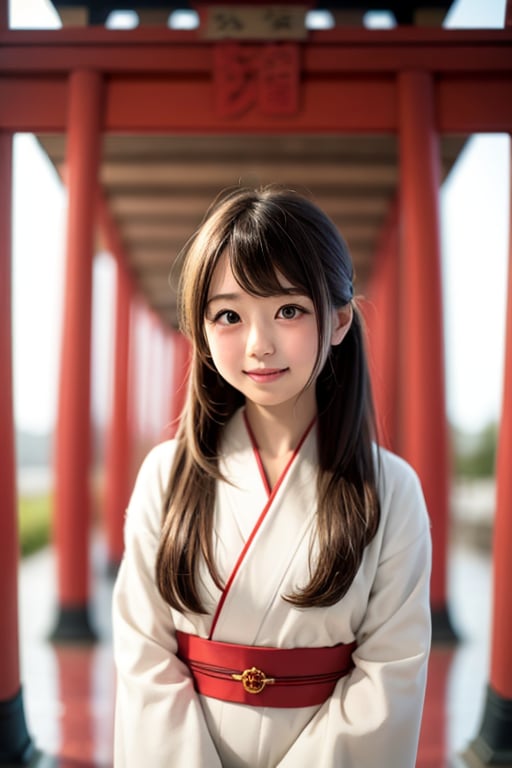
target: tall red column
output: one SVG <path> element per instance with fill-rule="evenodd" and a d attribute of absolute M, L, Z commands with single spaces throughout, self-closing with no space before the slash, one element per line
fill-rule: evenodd
<path fill-rule="evenodd" d="M 399 75 L 400 177 L 402 243 L 401 282 L 401 317 L 402 345 L 400 406 L 401 410 L 400 451 L 417 471 L 422 483 L 432 523 L 433 553 L 433 567 L 431 590 L 434 641 L 453 641 L 455 637 L 447 609 L 446 584 L 449 517 L 449 481 L 448 442 L 444 382 L 444 357 L 438 197 L 440 188 L 439 145 L 435 129 L 432 80 L 430 74 L 410 70 Z"/>
<path fill-rule="evenodd" d="M 26 727 L 20 677 L 18 621 L 18 569 L 19 547 L 17 519 L 17 505 L 13 399 L 11 271 L 12 227 L 12 134 L 0 132 L 0 374 L 1 380 L 0 395 L 0 602 L 2 617 L 2 629 L 0 633 L 0 763 L 16 762 L 27 763 L 33 751 L 32 743 Z"/>
<path fill-rule="evenodd" d="M 373 392 L 379 433 L 379 442 L 392 450 L 397 450 L 398 434 L 398 407 L 399 331 L 399 240 L 397 207 L 394 203 L 383 229 L 374 262 L 375 266 L 369 284 L 365 313 L 368 329 L 368 340 Z"/>
<path fill-rule="evenodd" d="M 9 4 L 8 0 L 0 0 L 0 31 L 4 31 L 9 28 L 8 19 L 8 8 Z"/>
<path fill-rule="evenodd" d="M 91 317 L 92 295 L 92 269 L 100 144 L 101 99 L 102 85 L 99 74 L 91 71 L 76 71 L 70 75 L 69 97 L 67 161 L 68 196 L 67 253 L 61 367 L 55 459 L 56 473 L 54 523 L 54 542 L 56 546 L 59 610 L 56 626 L 52 636 L 52 640 L 77 641 L 92 640 L 95 636 L 90 624 L 88 610 L 90 569 L 89 564 L 90 495 L 89 480 L 91 440 L 90 433 Z"/>
<path fill-rule="evenodd" d="M 188 375 L 190 360 L 190 344 L 187 338 L 182 334 L 177 331 L 174 335 L 173 371 L 172 380 L 172 400 L 170 434 L 174 436 L 178 427 L 181 413 L 183 409 L 186 397 Z"/>
<path fill-rule="evenodd" d="M 123 538 L 124 516 L 130 493 L 132 478 L 132 444 L 130 430 L 129 397 L 129 370 L 131 288 L 126 270 L 118 255 L 116 262 L 116 301 L 114 366 L 112 388 L 111 419 L 107 459 L 106 476 L 105 520 L 109 570 L 115 574 L 122 557 L 124 547 Z"/>
<path fill-rule="evenodd" d="M 173 338 L 174 331 L 169 326 L 165 330 L 164 344 L 165 364 L 165 378 L 164 401 L 163 405 L 164 409 L 164 416 L 165 430 L 164 437 L 168 439 L 170 435 L 172 415 L 173 411 L 172 384 L 172 378 L 174 349 Z"/>
<path fill-rule="evenodd" d="M 12 233 L 12 134 L 0 132 L 0 374 L 1 378 L 0 397 L 0 602 L 2 608 L 2 630 L 0 634 L 0 763 L 27 763 L 33 752 L 33 746 L 26 725 L 21 687 L 18 622 L 18 570 L 19 544 L 17 518 L 16 465 L 15 452 L 13 400 L 11 269 Z"/>
<path fill-rule="evenodd" d="M 512 313 L 512 198 L 511 194 L 508 278 L 503 398 L 496 467 L 496 505 L 494 525 L 493 564 L 493 615 L 491 635 L 491 654 L 490 677 L 480 733 L 470 749 L 487 764 L 512 765 L 512 665 L 511 660 L 512 638 L 512 601 L 510 560 L 512 549 Z M 511 151 L 511 182 L 512 178 L 512 155 Z"/>

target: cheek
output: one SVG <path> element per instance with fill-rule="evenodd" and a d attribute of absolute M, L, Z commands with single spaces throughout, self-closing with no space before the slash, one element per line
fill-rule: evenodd
<path fill-rule="evenodd" d="M 313 367 L 316 360 L 318 349 L 318 339 L 316 325 L 313 327 L 304 327 L 300 329 L 289 339 L 290 347 L 299 361 L 308 366 Z"/>
<path fill-rule="evenodd" d="M 211 333 L 207 337 L 211 356 L 215 365 L 219 370 L 222 369 L 225 364 L 229 364 L 231 360 L 235 357 L 236 351 L 236 347 L 235 340 L 227 335 Z"/>

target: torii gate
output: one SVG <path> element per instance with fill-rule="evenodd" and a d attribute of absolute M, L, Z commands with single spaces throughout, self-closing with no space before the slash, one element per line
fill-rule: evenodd
<path fill-rule="evenodd" d="M 0 761 L 26 760 L 31 748 L 23 713 L 18 654 L 16 497 L 13 434 L 10 285 L 12 133 L 19 132 L 67 131 L 69 197 L 66 294 L 57 449 L 56 540 L 59 569 L 59 615 L 55 632 L 56 641 L 89 637 L 93 634 L 88 621 L 88 506 L 91 277 L 94 226 L 97 215 L 119 262 L 118 340 L 116 379 L 120 397 L 126 359 L 127 305 L 129 294 L 116 232 L 97 187 L 101 132 L 128 131 L 137 132 L 198 131 L 259 133 L 269 131 L 268 121 L 254 108 L 240 115 L 235 127 L 228 116 L 210 111 L 205 105 L 212 103 L 212 48 L 223 44 L 204 40 L 195 34 L 156 29 L 134 30 L 123 39 L 103 29 L 66 29 L 53 32 L 14 32 L 7 30 L 7 2 L 2 0 L 0 10 L 0 368 L 4 380 L 0 400 L 0 473 L 3 509 L 0 518 L 0 593 L 4 625 L 0 640 Z M 434 624 L 439 637 L 450 631 L 446 599 L 446 549 L 448 514 L 448 471 L 444 392 L 438 201 L 440 133 L 512 132 L 512 30 L 468 32 L 409 28 L 378 35 L 362 30 L 329 30 L 291 44 L 301 48 L 302 61 L 299 73 L 302 107 L 298 113 L 272 120 L 272 132 L 385 132 L 398 134 L 400 151 L 400 195 L 383 241 L 380 267 L 374 271 L 373 293 L 380 316 L 379 334 L 394 336 L 400 317 L 401 354 L 391 365 L 382 359 L 376 397 L 381 409 L 390 415 L 397 448 L 415 467 L 421 477 L 433 523 L 435 559 L 431 593 Z M 507 575 L 512 539 L 512 436 L 505 426 L 512 424 L 512 250 L 509 282 L 504 397 L 497 472 L 498 494 L 495 526 L 493 643 L 487 707 L 473 754 L 501 759 L 512 754 L 512 668 L 508 656 L 512 641 L 512 606 Z M 110 478 L 113 487 L 126 488 L 118 449 L 113 448 Z M 126 408 L 115 417 L 118 430 L 123 428 Z M 113 521 L 114 539 L 121 523 L 119 514 Z M 260 43 L 246 44 L 254 51 Z"/>

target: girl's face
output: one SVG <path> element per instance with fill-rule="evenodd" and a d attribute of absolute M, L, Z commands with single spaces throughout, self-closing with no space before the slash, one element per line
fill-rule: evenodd
<path fill-rule="evenodd" d="M 300 294 L 283 278 L 283 295 L 259 297 L 245 292 L 234 278 L 228 259 L 224 254 L 212 275 L 205 315 L 205 330 L 211 356 L 218 371 L 225 380 L 245 396 L 247 401 L 261 407 L 273 408 L 298 404 L 302 415 L 310 420 L 316 411 L 315 389 L 310 380 L 318 353 L 318 329 L 313 301 L 306 295 Z M 333 320 L 337 321 L 337 313 L 333 312 Z"/>

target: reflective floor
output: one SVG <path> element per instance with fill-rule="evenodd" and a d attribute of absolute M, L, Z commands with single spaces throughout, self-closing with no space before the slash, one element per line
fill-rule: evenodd
<path fill-rule="evenodd" d="M 25 712 L 30 732 L 41 755 L 37 762 L 38 768 L 101 768 L 111 765 L 113 721 L 113 702 L 115 681 L 111 651 L 110 610 L 111 580 L 105 575 L 105 554 L 100 543 L 96 543 L 93 550 L 94 603 L 92 613 L 101 641 L 92 647 L 79 648 L 54 646 L 45 640 L 51 631 L 55 605 L 55 584 L 52 554 L 48 549 L 25 560 L 20 571 L 20 616 L 22 643 L 22 672 Z M 450 611 L 453 623 L 461 638 L 459 645 L 454 648 L 433 647 L 417 768 L 461 768 L 466 764 L 459 758 L 478 731 L 487 681 L 490 616 L 490 561 L 488 555 L 472 548 L 459 546 L 452 549 L 450 560 Z"/>

